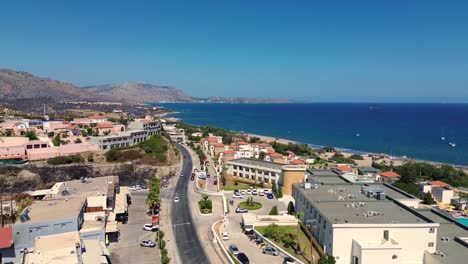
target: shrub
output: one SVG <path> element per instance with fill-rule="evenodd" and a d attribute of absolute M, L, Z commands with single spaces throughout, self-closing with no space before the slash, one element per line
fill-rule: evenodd
<path fill-rule="evenodd" d="M 70 156 L 60 156 L 52 158 L 48 160 L 47 161 L 48 164 L 55 165 L 67 164 L 76 163 L 80 163 L 83 161 L 81 156 L 77 155 L 72 155 Z"/>
<path fill-rule="evenodd" d="M 161 263 L 164 264 L 168 264 L 170 262 L 170 258 L 166 255 L 167 256 L 162 256 L 161 259 Z"/>
<path fill-rule="evenodd" d="M 295 210 L 294 205 L 292 201 L 291 200 L 288 204 L 288 209 L 287 207 L 288 213 L 290 215 L 294 214 Z"/>
<path fill-rule="evenodd" d="M 358 154 L 354 154 L 352 155 L 348 158 L 355 160 L 364 160 L 363 156 Z"/>
<path fill-rule="evenodd" d="M 269 215 L 278 215 L 278 210 L 277 206 L 273 206 L 269 213 Z"/>

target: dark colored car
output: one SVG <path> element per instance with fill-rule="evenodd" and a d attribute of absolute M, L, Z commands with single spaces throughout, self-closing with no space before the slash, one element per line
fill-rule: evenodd
<path fill-rule="evenodd" d="M 274 197 L 272 193 L 268 193 L 267 196 L 268 199 L 273 199 Z"/>
<path fill-rule="evenodd" d="M 245 264 L 249 264 L 249 260 L 247 256 L 243 253 L 242 252 L 237 254 L 237 259 L 238 259 L 240 263 Z"/>
<path fill-rule="evenodd" d="M 190 180 L 193 181 L 194 180 L 194 176 L 191 176 Z"/>

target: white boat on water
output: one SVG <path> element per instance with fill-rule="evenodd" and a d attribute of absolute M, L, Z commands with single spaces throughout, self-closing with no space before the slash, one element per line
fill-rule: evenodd
<path fill-rule="evenodd" d="M 449 142 L 451 143 L 448 144 L 452 147 L 456 147 L 456 143 Z"/>
<path fill-rule="evenodd" d="M 442 140 L 444 141 L 445 139 L 446 138 L 442 136 L 441 139 Z"/>

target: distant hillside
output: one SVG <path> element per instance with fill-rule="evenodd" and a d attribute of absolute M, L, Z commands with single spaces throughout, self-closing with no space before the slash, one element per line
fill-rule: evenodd
<path fill-rule="evenodd" d="M 0 69 L 0 100 L 13 100 L 17 99 L 40 98 L 65 99 L 70 98 L 90 98 L 90 94 L 87 92 L 71 84 L 49 79 L 47 78 L 37 77 L 29 73 L 20 71 L 16 71 L 8 69 Z"/>
<path fill-rule="evenodd" d="M 121 84 L 114 84 L 95 86 L 82 87 L 83 90 L 91 93 L 97 95 L 105 96 L 114 100 L 138 103 L 165 102 L 189 102 L 193 101 L 192 97 L 186 94 L 181 90 L 176 88 L 164 86 L 160 86 L 144 83 L 125 83 Z"/>

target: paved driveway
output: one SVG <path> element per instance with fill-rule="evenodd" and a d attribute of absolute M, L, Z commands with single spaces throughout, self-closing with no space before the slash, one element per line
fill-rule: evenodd
<path fill-rule="evenodd" d="M 139 191 L 131 192 L 132 203 L 129 207 L 129 219 L 127 224 L 119 224 L 118 226 L 120 230 L 120 239 L 118 243 L 110 247 L 111 258 L 112 264 L 142 263 L 140 264 L 153 263 L 160 263 L 160 256 L 158 248 L 150 248 L 140 247 L 139 241 L 143 239 L 150 239 L 154 241 L 157 233 L 142 230 L 142 226 L 146 223 L 151 223 L 151 217 L 146 214 L 147 208 L 145 201 L 147 194 L 147 190 L 141 190 Z"/>
<path fill-rule="evenodd" d="M 267 215 L 275 204 L 278 208 L 278 212 L 287 210 L 284 204 L 276 199 L 269 199 L 265 196 L 251 195 L 247 195 L 242 199 L 232 199 L 232 194 L 225 194 L 228 199 L 234 200 L 234 206 L 230 206 L 230 212 L 227 216 L 228 220 L 221 228 L 222 232 L 226 231 L 229 232 L 230 241 L 225 241 L 225 243 L 228 248 L 230 244 L 235 244 L 239 248 L 240 252 L 244 252 L 252 263 L 270 263 L 268 264 L 283 263 L 284 258 L 281 256 L 276 256 L 266 255 L 262 253 L 260 246 L 257 246 L 256 243 L 251 242 L 247 235 L 243 234 L 240 226 L 242 219 L 242 214 L 235 213 L 235 209 L 239 202 L 245 201 L 249 197 L 253 197 L 254 201 L 262 203 L 263 207 L 258 210 L 250 211 L 248 212 L 260 215 Z"/>

